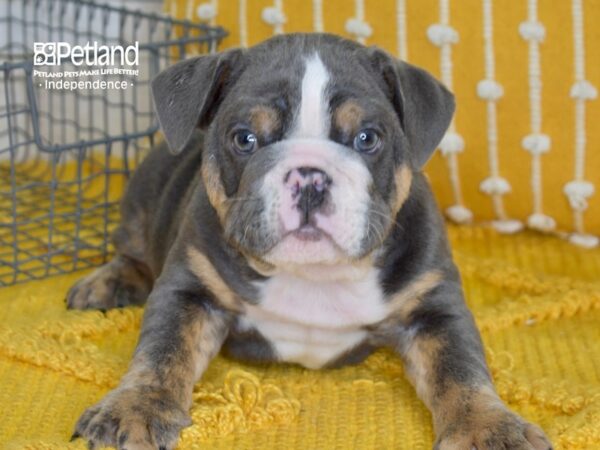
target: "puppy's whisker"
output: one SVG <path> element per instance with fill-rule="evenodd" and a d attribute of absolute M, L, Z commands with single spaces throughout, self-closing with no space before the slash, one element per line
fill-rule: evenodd
<path fill-rule="evenodd" d="M 367 216 L 367 222 L 366 229 L 367 239 L 369 239 L 371 235 L 371 230 L 374 230 L 373 231 L 376 236 L 378 242 L 382 243 L 382 236 L 376 225 L 371 222 L 371 217 L 369 213 Z"/>
<path fill-rule="evenodd" d="M 242 245 L 247 239 L 247 234 L 251 224 L 249 223 L 245 226 L 243 235 L 241 240 L 240 241 L 240 245 Z"/>
<path fill-rule="evenodd" d="M 402 230 L 402 228 L 396 221 L 394 217 L 390 217 L 388 214 L 382 213 L 382 212 L 372 208 L 369 209 L 369 214 L 373 214 L 381 217 L 385 219 L 387 220 L 385 221 L 390 221 L 390 225 L 392 228 L 396 227 L 400 230 Z"/>
<path fill-rule="evenodd" d="M 251 202 L 255 202 L 262 201 L 262 198 L 258 197 L 252 197 L 249 196 L 245 197 L 232 197 L 226 200 L 231 203 L 236 202 L 240 202 L 244 201 Z"/>
<path fill-rule="evenodd" d="M 385 241 L 385 238 L 383 230 L 375 224 L 369 221 L 368 226 L 368 234 L 372 229 L 376 236 L 377 240 L 380 245 Z"/>

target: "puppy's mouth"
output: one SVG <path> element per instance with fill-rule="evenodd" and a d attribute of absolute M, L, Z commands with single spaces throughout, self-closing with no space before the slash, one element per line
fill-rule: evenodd
<path fill-rule="evenodd" d="M 333 237 L 326 231 L 310 223 L 305 223 L 292 230 L 288 230 L 281 235 L 281 239 L 264 257 L 265 261 L 277 265 L 284 264 L 295 264 L 300 265 L 321 263 L 334 264 L 342 260 L 347 259 L 347 255 L 339 246 Z"/>
<path fill-rule="evenodd" d="M 323 239 L 328 239 L 333 242 L 333 240 L 329 234 L 309 223 L 308 223 L 301 226 L 294 230 L 289 231 L 284 234 L 283 238 L 292 237 L 300 241 L 315 242 L 319 241 Z"/>

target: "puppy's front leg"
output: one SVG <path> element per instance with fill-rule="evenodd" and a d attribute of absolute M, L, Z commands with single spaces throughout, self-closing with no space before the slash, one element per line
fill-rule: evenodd
<path fill-rule="evenodd" d="M 540 428 L 527 422 L 506 407 L 495 392 L 486 364 L 481 341 L 470 312 L 466 308 L 458 282 L 443 282 L 426 295 L 409 311 L 405 311 L 397 341 L 398 349 L 404 358 L 408 374 L 416 388 L 418 394 L 432 412 L 436 438 L 435 450 L 498 450 L 502 449 L 521 450 L 550 450 L 552 446 Z"/>
<path fill-rule="evenodd" d="M 188 414 L 191 405 L 193 385 L 219 350 L 227 333 L 228 325 L 228 315 L 213 306 L 211 294 L 197 285 L 189 289 L 171 285 L 172 281 L 167 285 L 157 285 L 149 297 L 139 342 L 129 369 L 118 387 L 106 395 L 99 403 L 85 411 L 77 423 L 74 436 L 80 436 L 88 440 L 91 448 L 107 445 L 129 450 L 148 449 L 170 449 L 174 447 L 181 429 L 191 424 Z"/>

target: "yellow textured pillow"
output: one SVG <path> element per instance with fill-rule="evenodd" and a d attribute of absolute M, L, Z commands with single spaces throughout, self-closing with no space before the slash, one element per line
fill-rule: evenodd
<path fill-rule="evenodd" d="M 454 0 L 312 0 L 165 0 L 165 10 L 174 16 L 224 26 L 230 33 L 221 48 L 251 45 L 278 33 L 300 31 L 326 31 L 357 39 L 369 45 L 377 45 L 434 73 L 450 86 L 457 96 L 458 108 L 451 133 L 426 168 L 441 205 L 450 218 L 458 222 L 469 222 L 472 213 L 476 221 L 490 221 L 501 232 L 514 232 L 525 226 L 544 231 L 562 230 L 572 242 L 589 247 L 597 245 L 600 232 L 600 202 L 593 196 L 594 186 L 600 186 L 600 127 L 594 125 L 600 117 L 596 86 L 600 84 L 600 2 L 566 1 L 530 1 Z"/>

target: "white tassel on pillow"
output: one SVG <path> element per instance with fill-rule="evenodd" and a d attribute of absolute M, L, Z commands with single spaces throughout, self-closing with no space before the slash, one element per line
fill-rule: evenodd
<path fill-rule="evenodd" d="M 534 20 L 529 20 L 520 24 L 519 28 L 519 32 L 522 38 L 529 41 L 534 41 L 540 43 L 544 41 L 545 37 L 545 27 L 540 23 Z"/>
<path fill-rule="evenodd" d="M 539 213 L 534 213 L 529 216 L 527 220 L 527 224 L 530 228 L 544 232 L 548 232 L 554 230 L 556 226 L 556 221 L 551 217 L 547 215 Z"/>
<path fill-rule="evenodd" d="M 465 207 L 461 205 L 455 205 L 448 207 L 445 211 L 446 215 L 454 222 L 460 224 L 466 224 L 471 222 L 473 218 L 473 214 L 470 210 Z"/>
<path fill-rule="evenodd" d="M 372 35 L 372 29 L 370 25 L 366 22 L 362 20 L 355 18 L 351 18 L 346 21 L 345 28 L 347 32 L 355 36 L 356 38 L 365 39 Z"/>
<path fill-rule="evenodd" d="M 545 153 L 549 151 L 551 146 L 551 139 L 548 135 L 540 133 L 533 133 L 528 135 L 523 138 L 521 143 L 522 147 L 533 155 L 540 155 Z"/>
<path fill-rule="evenodd" d="M 347 20 L 345 24 L 345 30 L 350 34 L 354 36 L 357 41 L 363 44 L 365 43 L 366 39 L 372 35 L 372 27 L 365 21 L 364 0 L 355 0 L 355 16 Z"/>
<path fill-rule="evenodd" d="M 490 101 L 494 101 L 499 99 L 504 95 L 503 87 L 496 81 L 492 79 L 486 79 L 478 82 L 477 87 L 477 95 L 481 98 Z"/>
<path fill-rule="evenodd" d="M 428 27 L 427 32 L 428 39 L 435 45 L 439 47 L 445 44 L 454 44 L 459 41 L 459 37 L 458 33 L 455 29 L 448 25 L 444 24 L 434 24 Z"/>
<path fill-rule="evenodd" d="M 480 185 L 480 190 L 485 193 L 489 195 L 505 195 L 511 191 L 511 187 L 507 180 L 499 176 L 492 176 L 483 180 Z"/>
<path fill-rule="evenodd" d="M 264 22 L 270 25 L 274 28 L 274 34 L 279 34 L 283 33 L 283 25 L 286 23 L 287 19 L 281 7 L 276 5 L 275 6 L 267 7 L 262 10 L 261 17 Z"/>
<path fill-rule="evenodd" d="M 216 7 L 212 3 L 203 3 L 199 5 L 196 11 L 199 18 L 203 20 L 210 21 L 216 17 L 217 13 Z"/>
<path fill-rule="evenodd" d="M 444 136 L 441 141 L 439 145 L 440 150 L 444 156 L 453 153 L 461 153 L 464 149 L 464 140 L 461 135 L 455 132 L 449 131 Z"/>
<path fill-rule="evenodd" d="M 579 100 L 592 100 L 597 98 L 597 90 L 589 81 L 585 80 L 581 80 L 573 84 L 570 93 L 571 98 Z"/>
<path fill-rule="evenodd" d="M 585 181 L 571 181 L 564 186 L 563 190 L 569 201 L 571 208 L 577 211 L 582 212 L 586 210 L 588 206 L 587 199 L 593 195 L 595 191 L 595 187 L 591 182 Z"/>

